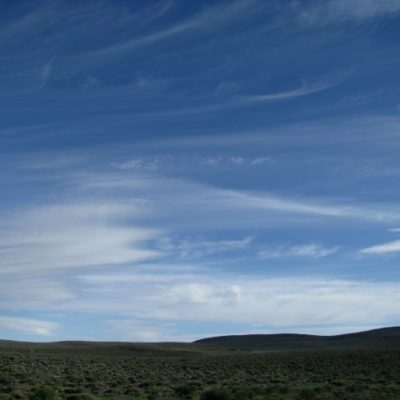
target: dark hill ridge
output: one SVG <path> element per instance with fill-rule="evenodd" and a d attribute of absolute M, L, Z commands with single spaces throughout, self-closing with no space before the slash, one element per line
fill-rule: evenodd
<path fill-rule="evenodd" d="M 10 352 L 59 353 L 83 355 L 128 356 L 134 355 L 157 356 L 174 356 L 220 351 L 224 352 L 237 351 L 262 352 L 337 350 L 371 350 L 400 349 L 400 326 L 332 336 L 324 336 L 300 334 L 256 334 L 223 336 L 201 339 L 191 343 L 148 343 L 116 342 L 74 341 L 66 341 L 46 343 L 35 343 L 6 340 L 0 340 L 0 352 Z"/>
<path fill-rule="evenodd" d="M 0 340 L 0 352 L 10 352 L 44 354 L 54 354 L 98 356 L 168 356 L 177 356 L 195 352 L 194 346 L 188 343 L 156 343 L 112 342 L 90 341 L 75 341 L 43 342 L 25 342 L 5 340 Z"/>
<path fill-rule="evenodd" d="M 237 335 L 214 337 L 197 340 L 194 344 L 209 347 L 215 347 L 236 350 L 259 351 L 272 351 L 305 350 L 340 349 L 385 349 L 400 348 L 400 327 L 389 327 L 354 333 L 330 336 L 324 336 L 301 334 L 259 334 Z"/>

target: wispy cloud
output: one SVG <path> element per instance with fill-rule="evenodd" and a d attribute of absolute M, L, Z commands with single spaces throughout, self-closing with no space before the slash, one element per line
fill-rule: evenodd
<path fill-rule="evenodd" d="M 142 158 L 136 158 L 128 160 L 123 162 L 117 163 L 113 163 L 112 166 L 118 169 L 125 170 L 147 170 L 154 171 L 159 169 L 161 165 L 165 164 L 165 159 L 155 158 L 154 157 L 150 160 L 146 160 Z"/>
<path fill-rule="evenodd" d="M 105 265 L 114 265 L 137 262 L 157 257 L 157 252 L 147 249 L 144 243 L 158 235 L 157 231 L 145 228 L 124 226 L 123 219 L 134 217 L 136 210 L 128 205 L 112 203 L 77 203 L 45 206 L 18 213 L 3 220 L 0 229 L 1 244 L 0 249 L 0 273 L 30 272 L 37 271 L 54 270 Z"/>
<path fill-rule="evenodd" d="M 270 165 L 275 164 L 275 160 L 267 156 L 249 157 L 238 155 L 226 156 L 228 155 L 221 155 L 215 156 L 203 157 L 199 159 L 200 164 L 208 166 L 217 167 L 225 167 L 232 166 L 237 167 L 260 166 Z"/>
<path fill-rule="evenodd" d="M 327 326 L 382 325 L 389 324 L 399 316 L 398 304 L 400 291 L 398 283 L 376 282 L 363 282 L 347 280 L 311 278 L 313 277 L 268 278 L 259 275 L 251 277 L 240 276 L 234 277 L 223 274 L 200 275 L 182 280 L 175 273 L 176 281 L 153 281 L 149 283 L 129 281 L 122 286 L 106 280 L 93 280 L 89 298 L 69 304 L 70 309 L 77 307 L 82 310 L 113 313 L 130 320 L 152 319 L 175 322 L 200 322 L 204 321 L 243 324 L 264 324 L 270 328 L 277 327 L 288 329 L 292 327 Z M 108 292 L 108 301 L 102 300 Z M 111 299 L 110 290 L 114 291 Z"/>
<path fill-rule="evenodd" d="M 271 223 L 276 220 L 281 225 L 292 222 L 299 222 L 298 217 L 306 217 L 309 224 L 312 219 L 329 220 L 339 223 L 348 219 L 384 224 L 393 224 L 400 220 L 400 207 L 395 203 L 383 203 L 377 202 L 369 203 L 348 199 L 313 198 L 291 194 L 283 195 L 262 191 L 232 190 L 200 183 L 188 179 L 167 178 L 160 175 L 154 176 L 138 175 L 130 176 L 125 173 L 111 174 L 96 174 L 89 176 L 84 176 L 81 183 L 81 189 L 92 193 L 96 187 L 100 190 L 115 190 L 119 187 L 125 190 L 124 197 L 129 190 L 143 201 L 148 200 L 157 211 L 157 218 L 161 220 L 174 218 L 178 224 L 190 220 L 192 225 L 196 220 L 196 227 L 201 227 L 204 222 L 211 224 L 217 223 L 224 227 L 224 222 L 229 226 L 248 226 L 257 222 L 265 224 L 267 220 Z M 237 213 L 242 218 L 234 218 L 232 213 Z"/>
<path fill-rule="evenodd" d="M 351 21 L 362 21 L 370 18 L 383 16 L 384 15 L 394 15 L 399 13 L 400 9 L 400 2 L 397 0 L 382 0 L 378 1 L 370 0 L 330 0 L 321 3 L 317 2 L 310 7 L 304 7 L 302 3 L 297 1 L 292 3 L 294 9 L 299 12 L 299 17 L 301 21 L 310 24 L 318 24 L 333 23 Z"/>
<path fill-rule="evenodd" d="M 274 164 L 275 162 L 272 158 L 268 157 L 257 157 L 253 159 L 252 158 L 251 163 L 250 161 L 251 165 L 259 165 L 270 164 Z"/>
<path fill-rule="evenodd" d="M 243 18 L 244 13 L 252 10 L 251 6 L 258 2 L 255 0 L 236 0 L 232 2 L 225 2 L 204 8 L 203 10 L 183 21 L 177 23 L 162 30 L 145 35 L 136 37 L 132 39 L 112 45 L 88 54 L 89 58 L 108 57 L 114 57 L 119 54 L 134 50 L 138 48 L 159 42 L 180 35 L 185 35 L 200 30 L 207 31 L 216 28 L 220 28 L 221 24 L 227 23 L 239 17 Z"/>
<path fill-rule="evenodd" d="M 278 101 L 285 100 L 308 95 L 320 92 L 330 88 L 340 83 L 341 79 L 338 78 L 334 79 L 330 79 L 322 80 L 312 83 L 304 84 L 300 87 L 289 91 L 268 94 L 264 94 L 244 96 L 240 99 L 240 103 L 258 103 Z"/>
<path fill-rule="evenodd" d="M 253 130 L 236 130 L 232 128 L 221 133 L 218 129 L 207 134 L 168 138 L 168 140 L 161 138 L 154 142 L 143 144 L 142 147 L 148 151 L 162 146 L 165 151 L 173 149 L 185 150 L 208 149 L 219 150 L 223 149 L 232 153 L 237 149 L 263 149 L 269 156 L 272 149 L 276 153 L 284 149 L 292 154 L 293 150 L 304 149 L 315 149 L 315 145 L 324 148 L 334 146 L 342 146 L 357 145 L 360 150 L 380 148 L 386 150 L 400 148 L 400 143 L 397 133 L 400 127 L 400 119 L 398 115 L 380 115 L 375 114 L 366 116 L 341 118 L 337 117 L 311 121 L 285 122 L 276 126 L 268 126 L 264 128 Z"/>
<path fill-rule="evenodd" d="M 338 77 L 334 79 L 322 79 L 313 83 L 306 83 L 295 89 L 286 91 L 277 92 L 266 94 L 238 94 L 234 96 L 222 97 L 210 96 L 199 98 L 193 97 L 191 101 L 199 105 L 182 105 L 181 107 L 165 111 L 157 111 L 151 112 L 147 115 L 156 115 L 160 116 L 167 115 L 171 116 L 178 115 L 184 115 L 210 113 L 222 111 L 249 107 L 258 104 L 278 102 L 285 101 L 315 94 L 332 88 L 340 83 L 342 79 Z"/>
<path fill-rule="evenodd" d="M 264 258 L 277 258 L 294 257 L 317 258 L 322 258 L 331 255 L 335 254 L 339 249 L 339 247 L 326 247 L 320 244 L 314 243 L 308 243 L 306 244 L 301 244 L 293 246 L 282 246 L 263 250 L 258 253 L 259 257 Z"/>
<path fill-rule="evenodd" d="M 121 162 L 114 162 L 110 165 L 114 168 L 124 171 L 134 170 L 143 171 L 158 171 L 163 168 L 176 169 L 184 168 L 215 167 L 227 168 L 232 167 L 258 167 L 275 164 L 275 161 L 270 157 L 264 155 L 262 156 L 249 157 L 244 155 L 239 155 L 234 155 L 186 156 L 171 155 L 157 156 L 141 157 L 137 157 Z"/>
<path fill-rule="evenodd" d="M 51 77 L 54 65 L 54 59 L 51 60 L 43 66 L 41 73 L 41 75 L 44 83 L 45 82 Z"/>
<path fill-rule="evenodd" d="M 400 240 L 397 240 L 377 245 L 365 248 L 359 251 L 362 254 L 372 255 L 387 254 L 400 253 Z"/>
<path fill-rule="evenodd" d="M 234 275 L 214 269 L 207 271 L 202 267 L 188 266 L 178 269 L 164 264 L 140 268 L 135 272 L 89 273 L 79 278 L 84 289 L 77 297 L 62 301 L 53 300 L 42 306 L 41 310 L 54 311 L 62 314 L 66 312 L 78 312 L 88 316 L 102 316 L 100 338 L 118 338 L 128 340 L 185 340 L 188 333 L 174 328 L 180 324 L 188 323 L 231 324 L 241 324 L 246 331 L 273 331 L 278 329 L 286 331 L 327 330 L 334 332 L 355 326 L 375 326 L 390 325 L 400 316 L 398 306 L 400 289 L 398 283 L 346 280 L 331 278 L 300 277 L 268 278 L 264 274 Z M 0 330 L 46 336 L 57 332 L 57 324 L 27 319 L 0 317 Z M 34 305 L 27 305 L 26 310 L 36 310 Z"/>
<path fill-rule="evenodd" d="M 206 240 L 199 238 L 194 238 L 191 240 L 174 240 L 170 238 L 164 238 L 159 241 L 158 248 L 164 253 L 176 256 L 180 258 L 196 258 L 209 256 L 214 254 L 234 252 L 245 249 L 249 246 L 252 241 L 252 237 L 247 237 L 239 240 Z"/>
<path fill-rule="evenodd" d="M 61 280 L 54 276 L 54 271 L 48 276 L 40 274 L 36 271 L 32 274 L 26 272 L 22 274 L 20 270 L 16 269 L 15 272 L 8 275 L 3 274 L 0 283 L 0 311 L 39 310 L 48 306 L 48 304 L 62 304 L 74 298 L 76 293 L 70 283 L 69 277 L 64 275 Z"/>
<path fill-rule="evenodd" d="M 57 324 L 52 322 L 34 319 L 25 318 L 11 317 L 0 316 L 0 332 L 4 332 L 4 331 L 13 333 L 22 334 L 20 333 L 36 336 L 43 336 L 48 337 L 54 335 L 58 326 Z"/>
<path fill-rule="evenodd" d="M 107 320 L 110 332 L 110 337 L 115 337 L 115 332 L 118 332 L 118 336 L 123 340 L 146 342 L 157 342 L 170 340 L 174 340 L 173 333 L 173 324 L 166 322 L 162 322 L 152 321 L 152 322 L 140 320 L 121 319 Z"/>
<path fill-rule="evenodd" d="M 227 200 L 238 206 L 251 207 L 268 210 L 276 210 L 284 213 L 312 215 L 325 217 L 350 218 L 380 222 L 390 222 L 397 221 L 400 217 L 400 210 L 396 204 L 392 210 L 386 209 L 383 205 L 379 207 L 365 205 L 361 206 L 357 206 L 350 204 L 335 204 L 327 202 L 289 198 L 282 197 L 269 194 L 256 194 L 234 191 L 230 191 L 226 193 L 227 195 Z"/>

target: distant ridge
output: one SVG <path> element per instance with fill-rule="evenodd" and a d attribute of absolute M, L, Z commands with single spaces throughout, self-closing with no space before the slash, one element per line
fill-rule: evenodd
<path fill-rule="evenodd" d="M 138 355 L 173 355 L 219 351 L 277 352 L 286 351 L 352 350 L 373 350 L 400 349 L 400 327 L 389 327 L 360 332 L 330 336 L 324 336 L 288 333 L 276 334 L 253 334 L 220 336 L 201 339 L 191 343 L 167 342 L 150 343 L 130 342 L 73 341 L 65 341 L 45 343 L 36 343 L 7 340 L 0 340 L 0 352 L 8 351 L 46 353 L 61 353 L 97 355 L 119 355 L 123 356 Z"/>
<path fill-rule="evenodd" d="M 400 327 L 388 327 L 353 333 L 330 336 L 323 336 L 303 334 L 292 334 L 288 333 L 276 334 L 259 334 L 233 335 L 214 337 L 197 340 L 193 343 L 197 345 L 216 347 L 234 350 L 263 351 L 313 350 L 332 349 L 383 349 L 400 348 Z"/>

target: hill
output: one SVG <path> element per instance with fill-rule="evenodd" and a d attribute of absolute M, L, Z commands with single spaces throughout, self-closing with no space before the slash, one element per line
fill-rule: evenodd
<path fill-rule="evenodd" d="M 194 342 L 195 345 L 224 349 L 248 351 L 290 351 L 297 350 L 301 351 L 306 350 L 330 350 L 369 349 L 373 350 L 380 349 L 400 349 L 400 327 L 390 327 L 354 333 L 330 336 L 324 336 L 300 334 L 257 334 L 224 336 L 201 339 Z"/>
<path fill-rule="evenodd" d="M 0 340 L 0 353 L 9 352 L 25 353 L 44 354 L 52 354 L 86 356 L 110 356 L 115 357 L 124 356 L 177 356 L 181 354 L 193 353 L 195 348 L 188 343 L 170 343 L 166 342 L 162 343 L 109 342 L 83 341 L 65 341 L 41 343 L 4 340 Z"/>
<path fill-rule="evenodd" d="M 197 354 L 207 352 L 256 351 L 270 352 L 293 351 L 348 350 L 373 350 L 400 349 L 400 327 L 392 327 L 332 336 L 324 336 L 300 334 L 260 334 L 234 335 L 204 338 L 191 343 L 170 343 L 166 342 L 152 343 L 112 342 L 78 341 L 66 341 L 46 343 L 37 343 L 0 340 L 0 352 L 16 351 L 21 352 L 78 354 L 83 355 L 125 356 L 136 355 L 175 356 L 181 354 Z"/>

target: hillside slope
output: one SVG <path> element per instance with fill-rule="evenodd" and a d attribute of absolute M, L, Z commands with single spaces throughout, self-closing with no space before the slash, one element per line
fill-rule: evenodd
<path fill-rule="evenodd" d="M 264 351 L 310 350 L 335 349 L 385 349 L 400 348 L 400 327 L 390 327 L 354 333 L 331 336 L 323 336 L 299 334 L 257 334 L 224 336 L 201 339 L 194 342 L 196 345 L 229 349 L 233 350 Z"/>
<path fill-rule="evenodd" d="M 193 355 L 201 353 L 235 351 L 264 352 L 337 350 L 375 350 L 400 349 L 400 326 L 334 336 L 323 336 L 299 334 L 256 334 L 213 337 L 201 339 L 191 343 L 141 343 L 119 342 L 69 341 L 46 343 L 36 343 L 0 340 L 0 352 L 15 352 L 30 353 L 92 355 L 115 356 L 166 356 Z"/>

